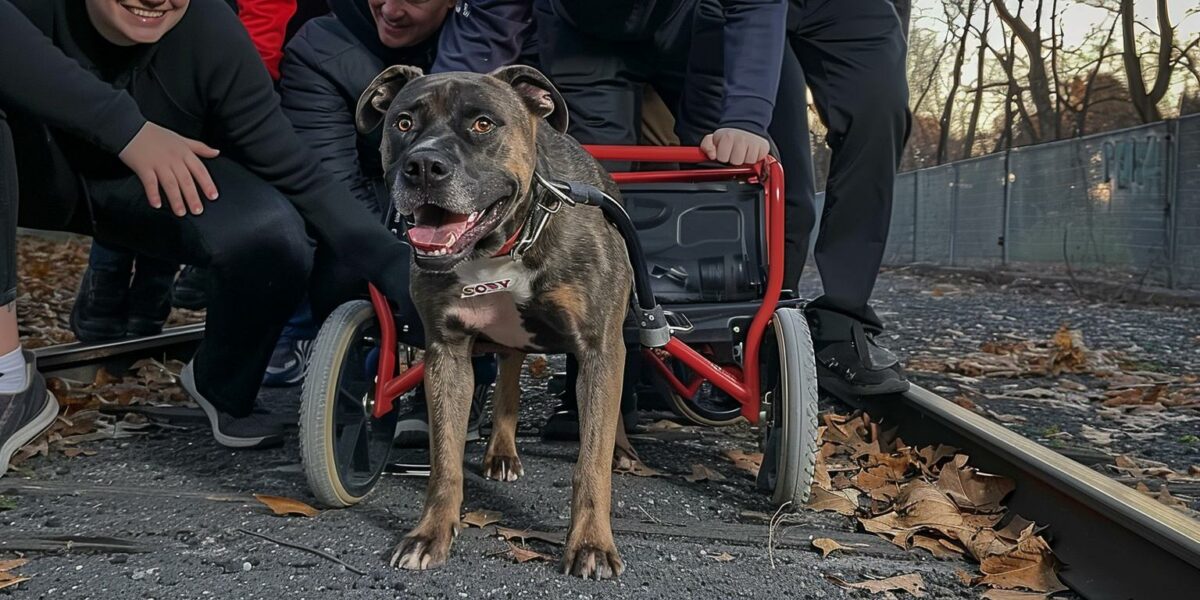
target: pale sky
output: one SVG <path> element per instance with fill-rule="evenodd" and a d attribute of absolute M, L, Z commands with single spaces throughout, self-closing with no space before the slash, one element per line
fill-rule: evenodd
<path fill-rule="evenodd" d="M 1091 7 L 1072 0 L 1059 0 L 1065 45 L 1070 46 L 1076 45 L 1085 39 L 1088 32 L 1098 24 L 1106 21 L 1108 14 L 1105 10 Z M 1172 24 L 1177 26 L 1177 34 L 1181 40 L 1193 39 L 1200 34 L 1200 14 L 1187 15 L 1188 9 L 1193 9 L 1194 14 L 1197 6 L 1196 0 L 1167 0 L 1168 8 Z M 919 20 L 914 24 L 933 29 L 945 28 L 931 18 L 921 18 L 921 14 L 930 17 L 942 17 L 942 0 L 914 0 L 914 17 Z M 1152 26 L 1156 26 L 1156 0 L 1135 0 L 1135 12 L 1139 19 Z M 1036 0 L 1026 0 L 1025 17 L 1027 21 L 1033 19 L 1033 10 L 1036 5 Z M 1008 9 L 1015 11 L 1018 4 L 1017 0 L 1007 0 Z M 1047 18 L 1053 1 L 1047 0 L 1043 8 Z M 993 19 L 997 19 L 993 10 Z M 982 7 L 982 0 L 977 3 Z"/>

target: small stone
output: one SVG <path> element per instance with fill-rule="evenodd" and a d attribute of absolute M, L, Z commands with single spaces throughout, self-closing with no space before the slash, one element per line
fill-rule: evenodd
<path fill-rule="evenodd" d="M 250 562 L 246 561 L 248 562 L 243 562 L 241 566 L 241 570 L 244 572 L 248 572 L 252 570 L 253 566 Z"/>
<path fill-rule="evenodd" d="M 49 518 L 44 524 L 45 527 L 52 528 L 58 528 L 62 526 L 62 521 L 57 518 Z"/>
<path fill-rule="evenodd" d="M 128 556 L 123 554 L 119 554 L 111 557 L 109 562 L 112 564 L 124 564 L 128 562 Z"/>

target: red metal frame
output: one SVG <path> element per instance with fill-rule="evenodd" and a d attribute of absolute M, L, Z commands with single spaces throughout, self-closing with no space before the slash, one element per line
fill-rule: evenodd
<path fill-rule="evenodd" d="M 758 424 L 760 405 L 758 353 L 762 338 L 778 304 L 782 287 L 784 233 L 783 170 L 775 159 L 769 156 L 758 163 L 746 166 L 612 173 L 616 183 L 694 182 L 739 179 L 764 185 L 764 218 L 767 252 L 767 284 L 762 302 L 751 321 L 745 342 L 742 369 L 724 369 L 673 336 L 663 349 L 697 374 L 686 386 L 676 377 L 656 353 L 647 352 L 653 366 L 672 388 L 688 397 L 693 396 L 706 379 L 741 403 L 741 415 L 752 424 Z M 382 344 L 376 384 L 375 418 L 379 418 L 390 412 L 395 398 L 413 389 L 423 379 L 424 363 L 415 363 L 397 377 L 396 372 L 396 329 L 389 301 L 374 286 L 370 286 L 371 300 L 380 321 Z M 701 149 L 691 147 L 600 146 L 584 146 L 597 160 L 648 163 L 676 163 L 692 165 L 709 162 Z"/>

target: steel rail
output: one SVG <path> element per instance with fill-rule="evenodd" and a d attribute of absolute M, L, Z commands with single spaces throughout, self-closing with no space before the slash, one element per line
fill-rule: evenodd
<path fill-rule="evenodd" d="M 32 350 L 37 357 L 38 368 L 43 374 L 71 379 L 88 381 L 101 366 L 107 366 L 110 370 L 127 368 L 138 360 L 148 358 L 163 360 L 173 359 L 186 360 L 193 354 L 203 337 L 204 323 L 193 324 L 168 328 L 157 335 L 124 339 L 119 341 L 89 344 L 80 342 L 49 346 Z"/>
<path fill-rule="evenodd" d="M 1041 445 L 915 384 L 906 394 L 857 403 L 875 418 L 898 427 L 905 444 L 950 444 L 970 455 L 972 465 L 982 470 L 1012 478 L 1018 484 L 1007 504 L 1009 512 L 1049 527 L 1043 534 L 1063 566 L 1059 574 L 1064 583 L 1088 600 L 1197 598 L 1200 593 L 1200 523 L 1177 511 L 1078 462 Z"/>

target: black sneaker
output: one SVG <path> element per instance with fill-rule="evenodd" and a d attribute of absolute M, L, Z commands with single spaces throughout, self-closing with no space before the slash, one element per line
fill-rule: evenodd
<path fill-rule="evenodd" d="M 401 448 L 416 449 L 429 447 L 428 412 L 423 384 L 415 392 L 414 407 L 404 414 L 398 417 L 394 441 L 394 445 Z M 492 387 L 490 383 L 475 386 L 470 412 L 466 441 L 471 442 L 481 439 L 480 429 L 484 409 Z"/>
<path fill-rule="evenodd" d="M 569 403 L 563 402 L 551 415 L 543 426 L 541 433 L 543 439 L 551 441 L 579 441 L 579 418 L 577 405 L 573 402 Z M 636 433 L 637 419 L 637 410 L 622 415 L 626 434 Z"/>
<path fill-rule="evenodd" d="M 0 394 L 0 478 L 8 469 L 10 459 L 19 449 L 35 439 L 51 426 L 58 415 L 59 405 L 53 394 L 48 391 L 43 378 L 36 368 L 36 357 L 32 352 L 22 351 L 27 362 L 26 373 L 27 383 L 25 389 L 14 394 Z"/>
<path fill-rule="evenodd" d="M 70 317 L 69 325 L 79 341 L 92 343 L 118 340 L 127 337 L 128 295 L 130 280 L 130 272 L 98 270 L 88 267 L 83 275 Z"/>
<path fill-rule="evenodd" d="M 160 266 L 142 268 L 142 264 L 147 261 L 139 257 L 138 267 L 129 289 L 127 327 L 127 336 L 149 336 L 161 333 L 171 311 L 171 293 L 175 274 L 174 270 L 165 270 Z"/>
<path fill-rule="evenodd" d="M 818 384 L 832 393 L 843 397 L 884 395 L 907 392 L 910 385 L 896 355 L 879 345 L 874 339 L 879 330 L 867 328 L 858 320 L 843 314 L 821 309 L 810 309 L 807 316 L 812 330 L 817 362 Z"/>
<path fill-rule="evenodd" d="M 262 384 L 269 387 L 292 387 L 298 385 L 303 381 L 312 344 L 312 340 L 295 340 L 281 337 L 273 350 Z"/>
<path fill-rule="evenodd" d="M 189 265 L 183 268 L 175 281 L 172 291 L 171 303 L 174 307 L 192 310 L 202 310 L 207 306 L 208 286 L 208 274 L 205 269 Z"/>
<path fill-rule="evenodd" d="M 180 375 L 181 386 L 202 409 L 210 422 L 214 438 L 222 445 L 230 448 L 249 449 L 258 449 L 274 447 L 282 444 L 284 430 L 283 425 L 268 412 L 256 409 L 247 417 L 235 417 L 219 410 L 202 396 L 197 390 L 194 375 L 194 363 L 189 362 L 183 369 Z"/>

